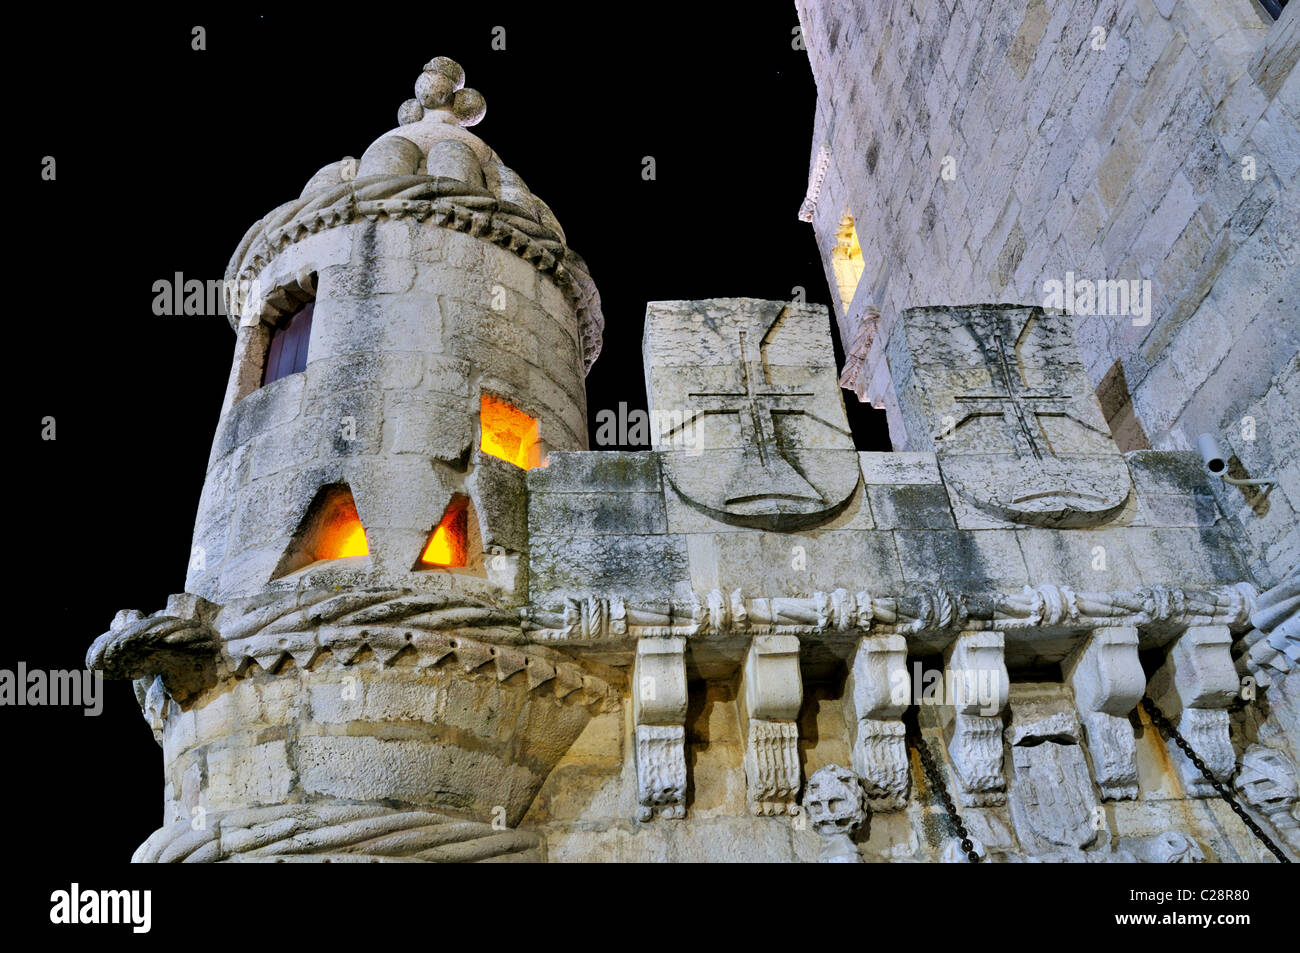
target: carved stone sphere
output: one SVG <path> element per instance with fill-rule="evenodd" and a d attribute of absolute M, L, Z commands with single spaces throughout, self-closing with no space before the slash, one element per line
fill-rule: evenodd
<path fill-rule="evenodd" d="M 819 834 L 825 836 L 841 833 L 849 834 L 862 824 L 867 815 L 865 794 L 856 776 L 848 769 L 831 763 L 820 769 L 809 778 L 804 793 L 803 804 L 812 827 Z"/>
<path fill-rule="evenodd" d="M 469 88 L 463 88 L 456 92 L 452 101 L 452 110 L 460 124 L 464 126 L 470 126 L 480 122 L 486 112 L 486 103 L 484 97 L 476 90 Z"/>
<path fill-rule="evenodd" d="M 429 61 L 423 68 L 424 72 L 442 75 L 452 82 L 452 91 L 457 90 L 463 87 L 465 80 L 465 74 L 463 68 L 455 61 L 448 57 L 438 56 Z"/>
<path fill-rule="evenodd" d="M 399 107 L 398 116 L 399 124 L 405 126 L 419 121 L 423 118 L 424 112 L 424 108 L 417 99 L 408 99 Z"/>
<path fill-rule="evenodd" d="M 425 71 L 417 79 L 415 85 L 416 98 L 423 107 L 432 109 L 445 105 L 450 97 L 455 93 L 457 88 L 453 79 L 442 73 Z"/>

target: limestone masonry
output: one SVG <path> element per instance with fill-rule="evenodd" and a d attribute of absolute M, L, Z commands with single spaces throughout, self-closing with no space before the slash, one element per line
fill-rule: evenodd
<path fill-rule="evenodd" d="M 90 667 L 130 680 L 164 755 L 163 825 L 136 851 L 136 861 L 1274 861 L 1274 854 L 1222 797 L 1228 793 L 1278 851 L 1296 858 L 1300 703 L 1300 512 L 1297 233 L 1297 10 L 1275 22 L 1248 4 L 1013 0 L 814 4 L 796 4 L 819 92 L 805 218 L 823 249 L 833 307 L 745 298 L 649 302 L 642 342 L 653 436 L 648 452 L 588 451 L 585 375 L 600 351 L 603 321 L 598 290 L 548 206 L 471 130 L 487 107 L 449 58 L 427 63 L 394 128 L 357 157 L 333 162 L 247 232 L 226 269 L 234 360 L 198 511 L 186 588 L 155 614 L 120 611 L 87 655 Z M 840 384 L 887 410 L 895 453 L 855 451 Z M 841 379 L 833 356 L 832 326 L 849 357 Z"/>

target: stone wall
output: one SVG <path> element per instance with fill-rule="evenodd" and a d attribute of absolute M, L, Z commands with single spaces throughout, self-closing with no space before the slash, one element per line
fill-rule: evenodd
<path fill-rule="evenodd" d="M 1190 449 L 1202 431 L 1219 434 L 1234 476 L 1280 477 L 1269 496 L 1215 482 L 1214 491 L 1245 542 L 1252 571 L 1261 583 L 1272 584 L 1300 559 L 1298 295 L 1300 120 L 1300 12 L 1293 4 L 1275 24 L 1249 0 L 1079 0 L 927 0 L 879 3 L 796 2 L 818 92 L 808 210 L 835 289 L 830 252 L 845 215 L 853 216 L 862 250 L 864 274 L 849 308 L 834 303 L 844 348 L 863 363 L 854 389 L 889 412 L 894 448 L 907 450 L 915 443 L 899 415 L 886 354 L 891 329 L 906 307 L 961 302 L 1043 303 L 1045 281 L 1075 278 L 1150 281 L 1150 316 L 1079 315 L 1078 334 L 1084 362 L 1123 449 Z"/>
<path fill-rule="evenodd" d="M 550 467 L 529 471 L 530 597 L 537 606 L 570 605 L 562 628 L 532 635 L 628 671 L 637 639 L 688 621 L 667 608 L 740 588 L 753 625 L 762 625 L 761 607 L 843 587 L 916 594 L 936 584 L 1009 593 L 1053 583 L 1094 590 L 1116 585 L 1209 585 L 1245 572 L 1193 452 L 1134 451 L 1125 456 L 1135 489 L 1122 511 L 1102 526 L 1068 531 L 1011 525 L 964 506 L 942 479 L 934 453 L 857 453 L 862 482 L 850 505 L 827 525 L 775 533 L 712 523 L 686 503 L 664 475 L 664 451 L 632 453 L 551 453 Z M 750 639 L 741 632 L 716 631 L 687 636 L 683 659 L 688 683 L 684 725 L 685 817 L 638 819 L 637 728 L 631 700 L 625 697 L 593 717 L 542 787 L 521 823 L 542 836 L 548 861 L 807 862 L 817 859 L 821 841 L 803 814 L 754 815 L 747 798 L 742 674 L 736 669 Z M 1265 856 L 1220 799 L 1187 797 L 1185 780 L 1155 730 L 1146 722 L 1135 729 L 1136 793 L 1128 799 L 1106 801 L 1102 855 L 1129 850 L 1144 859 L 1168 859 L 1158 849 L 1165 831 L 1187 834 L 1205 860 L 1256 861 Z M 818 767 L 852 762 L 845 672 L 859 634 L 823 631 L 801 637 L 803 701 L 797 722 L 799 774 L 805 781 Z M 959 861 L 934 792 L 915 782 L 902 810 L 875 810 L 855 841 L 866 862 Z M 1048 690 L 1070 699 L 1068 687 L 1034 683 L 1046 671 L 1057 672 L 1080 637 L 1029 630 L 1005 634 L 1013 708 L 1020 693 Z M 998 859 L 1034 849 L 1017 838 L 1006 804 L 964 805 L 961 813 L 981 846 Z M 933 664 L 952 634 L 919 632 L 907 637 L 908 663 Z M 921 705 L 920 730 L 934 752 L 950 742 L 939 707 Z M 1159 648 L 1175 630 L 1142 635 L 1144 648 Z M 1255 738 L 1257 727 L 1237 740 L 1241 748 Z"/>
<path fill-rule="evenodd" d="M 637 822 L 629 809 L 637 798 L 630 705 L 593 719 L 546 781 L 522 824 L 541 835 L 549 862 L 816 862 L 822 841 L 806 816 L 754 817 L 746 811 L 746 777 L 740 766 L 745 743 L 738 716 L 734 681 L 710 681 L 691 684 L 692 707 L 687 716 L 686 755 L 693 780 L 685 819 Z M 1136 740 L 1140 799 L 1106 802 L 1104 846 L 1115 849 L 1155 843 L 1170 831 L 1182 832 L 1199 845 L 1191 855 L 1211 862 L 1256 862 L 1269 859 L 1221 799 L 1184 799 L 1169 753 L 1149 726 Z M 941 805 L 932 791 L 922 786 L 903 811 L 871 813 L 869 824 L 854 838 L 863 863 L 959 861 Z M 799 754 L 805 779 L 821 764 L 848 764 L 850 743 L 845 733 L 839 685 L 809 684 L 799 726 Z M 961 816 L 979 842 L 997 860 L 1028 847 L 1017 843 L 1006 807 L 962 807 Z M 945 740 L 931 709 L 922 709 L 922 734 L 933 751 L 941 751 Z M 1166 854 L 1139 854 L 1142 860 L 1167 860 Z"/>

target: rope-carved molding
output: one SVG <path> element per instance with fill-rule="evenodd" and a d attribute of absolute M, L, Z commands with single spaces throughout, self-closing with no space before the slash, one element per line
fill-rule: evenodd
<path fill-rule="evenodd" d="M 1236 664 L 1240 674 L 1252 674 L 1262 686 L 1266 686 L 1275 678 L 1280 678 L 1300 665 L 1300 565 L 1297 565 L 1273 587 L 1259 594 L 1250 618 L 1252 628 L 1243 635 L 1236 648 L 1239 653 Z"/>
<path fill-rule="evenodd" d="M 517 255 L 542 273 L 551 276 L 578 315 L 585 370 L 589 370 L 600 353 L 604 324 L 599 295 L 582 259 L 563 243 L 563 236 L 556 229 L 530 218 L 528 210 L 472 185 L 448 177 L 410 174 L 361 177 L 285 203 L 255 224 L 241 240 L 227 268 L 224 287 L 226 311 L 232 327 L 237 327 L 253 282 L 276 256 L 301 239 L 328 229 L 364 220 L 409 218 L 472 235 Z"/>
<path fill-rule="evenodd" d="M 1171 630 L 1191 625 L 1225 624 L 1236 631 L 1248 626 L 1257 591 L 1248 583 L 1212 588 L 1155 587 L 1107 592 L 1080 592 L 1066 586 L 1046 585 L 1027 587 L 1020 593 L 967 593 L 939 587 L 918 587 L 905 596 L 885 597 L 842 589 L 792 597 L 745 597 L 740 590 L 694 594 L 689 604 L 638 605 L 617 597 L 573 597 L 558 605 L 523 609 L 524 628 L 534 640 L 576 642 L 671 636 L 704 637 L 737 633 L 813 635 L 838 632 L 860 634 L 870 631 L 905 634 L 982 629 L 1014 630 L 1047 629 L 1086 631 L 1097 627 L 1124 626 Z"/>
<path fill-rule="evenodd" d="M 132 858 L 134 863 L 195 863 L 228 861 L 285 862 L 296 860 L 374 862 L 388 860 L 412 862 L 455 862 L 536 860 L 541 839 L 529 831 L 498 829 L 489 823 L 469 821 L 427 811 L 397 811 L 376 805 L 287 804 L 207 814 L 203 827 L 195 831 L 190 818 L 160 828 L 139 847 Z"/>
<path fill-rule="evenodd" d="M 150 679 L 161 674 L 169 694 L 181 701 L 226 677 L 246 677 L 259 671 L 274 672 L 290 657 L 299 668 L 308 669 L 326 652 L 345 667 L 371 662 L 385 668 L 394 665 L 400 656 L 412 654 L 416 671 L 426 671 L 455 660 L 467 675 L 496 678 L 501 683 L 517 675 L 529 691 L 550 690 L 557 699 L 599 706 L 612 697 L 609 683 L 573 661 L 555 657 L 551 650 L 527 646 L 519 628 L 519 612 L 459 597 L 419 595 L 405 590 L 364 591 L 339 594 L 329 590 L 310 590 L 236 601 L 220 609 L 194 595 L 173 596 L 165 610 L 148 617 L 132 611 L 119 613 L 110 630 L 95 641 L 87 655 L 87 665 L 115 678 Z M 483 634 L 480 639 L 466 635 L 465 630 Z"/>
<path fill-rule="evenodd" d="M 798 220 L 811 223 L 820 199 L 820 195 L 825 177 L 829 168 L 831 156 L 829 145 L 824 143 L 819 146 L 812 164 L 806 194 L 798 212 Z"/>

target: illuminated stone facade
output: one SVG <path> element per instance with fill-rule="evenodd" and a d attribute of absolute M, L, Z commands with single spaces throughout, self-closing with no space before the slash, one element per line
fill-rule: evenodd
<path fill-rule="evenodd" d="M 1244 758 L 1239 790 L 1283 849 L 1295 851 L 1295 695 L 1284 672 L 1297 594 L 1283 586 L 1264 591 L 1194 452 L 1117 447 L 1069 320 L 1026 301 L 983 305 L 978 297 L 887 314 L 892 417 L 906 426 L 907 452 L 858 453 L 847 425 L 824 306 L 743 298 L 650 302 L 643 345 L 654 448 L 632 453 L 587 451 L 584 374 L 599 352 L 602 320 L 596 289 L 547 206 L 468 127 L 486 108 L 454 62 L 427 64 L 394 129 L 355 159 L 334 162 L 248 232 L 228 267 L 236 354 L 199 511 L 186 590 L 153 615 L 123 611 L 89 651 L 91 666 L 130 680 L 164 752 L 164 825 L 137 851 L 137 861 L 307 860 L 752 861 L 1259 860 L 1264 849 L 1137 707 L 1145 692 L 1227 781 Z M 308 302 L 314 307 L 306 368 L 259 387 L 269 342 Z M 970 838 L 967 846 L 916 765 L 919 744 L 935 762 Z M 856 218 L 867 277 L 875 232 Z M 842 168 L 834 147 L 813 161 Z"/>

